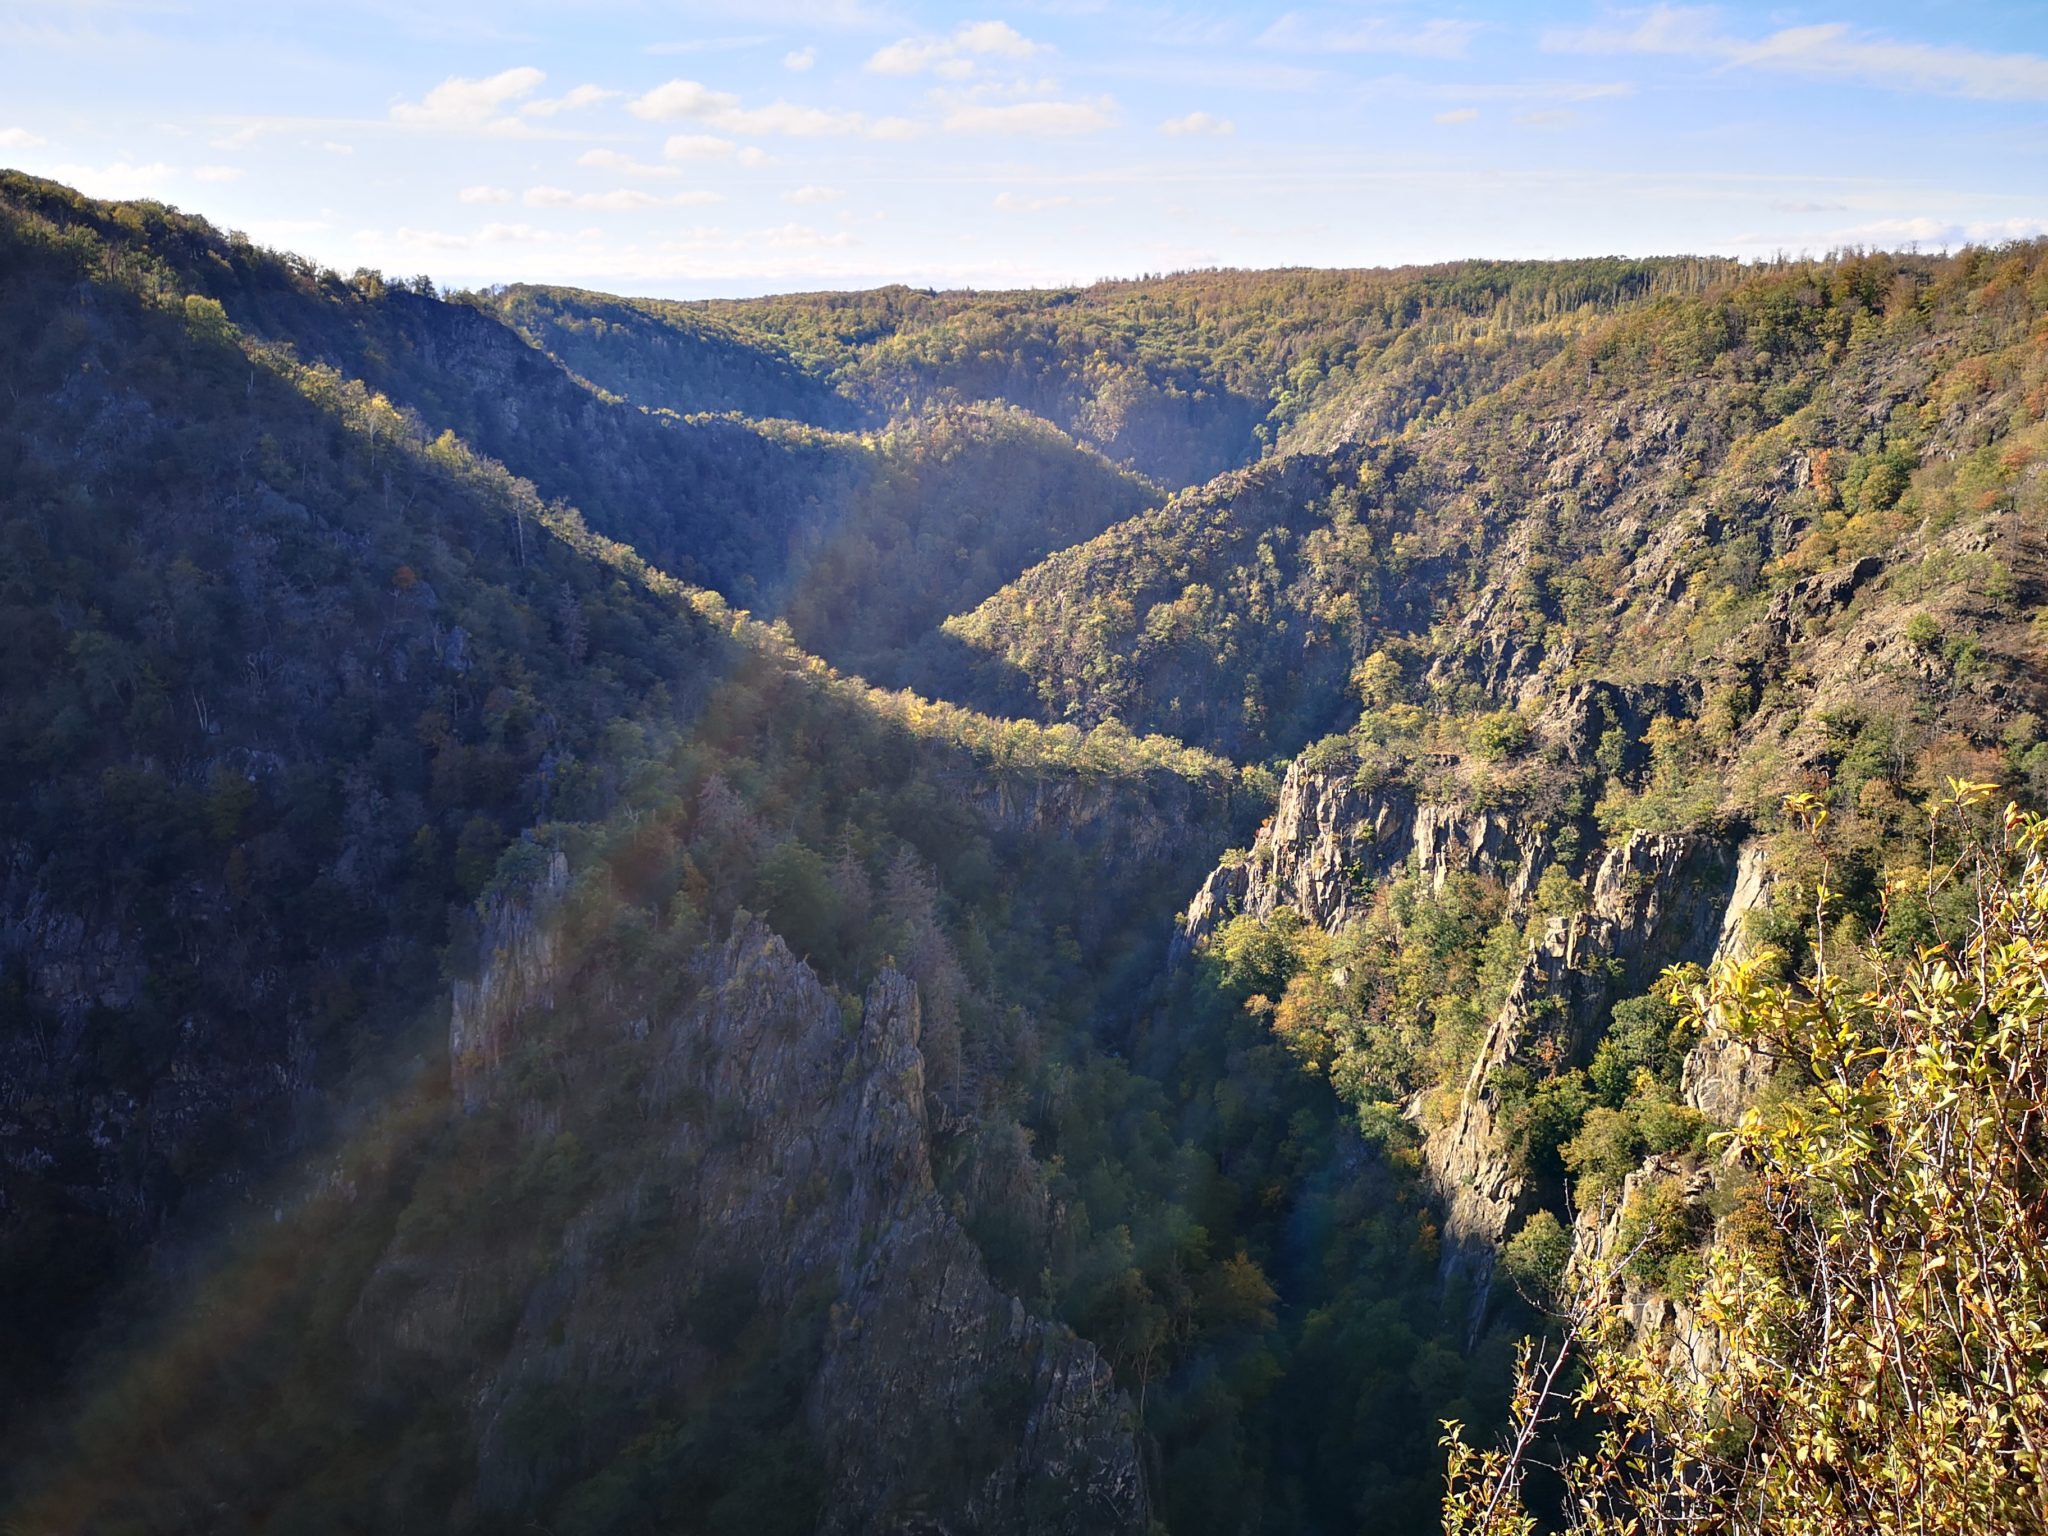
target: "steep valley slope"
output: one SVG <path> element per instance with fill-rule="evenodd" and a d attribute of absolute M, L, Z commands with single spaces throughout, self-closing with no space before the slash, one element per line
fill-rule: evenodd
<path fill-rule="evenodd" d="M 1677 1028 L 1663 969 L 1771 947 L 1797 967 L 1824 852 L 1841 933 L 1870 928 L 1948 775 L 2047 795 L 2048 247 L 1742 267 L 1714 262 L 1469 263 L 1394 273 L 1198 273 L 1056 293 L 816 295 L 688 306 L 537 287 L 458 295 L 271 253 L 156 204 L 102 204 L 15 174 L 0 176 L 0 614 L 13 664 L 0 691 L 0 1525 L 23 1531 L 1249 1532 L 1436 1528 L 1443 1419 L 1492 1427 L 1561 1244 L 1611 1248 L 1649 1206 L 1677 1214 L 1631 1284 L 1644 1335 L 1691 1327 L 1675 1277 L 1725 1209 L 1706 1137 L 1773 1087 L 1773 1062 Z M 1832 808 L 1824 850 L 1784 796 Z"/>

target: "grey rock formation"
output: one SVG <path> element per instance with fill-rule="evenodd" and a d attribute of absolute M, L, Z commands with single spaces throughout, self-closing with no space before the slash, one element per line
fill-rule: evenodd
<path fill-rule="evenodd" d="M 1775 1065 L 1772 1059 L 1748 1044 L 1711 1029 L 1689 1053 L 1683 1070 L 1682 1091 L 1685 1102 L 1720 1123 L 1733 1123 L 1769 1083 Z M 1764 848 L 1759 840 L 1745 843 L 1738 852 L 1735 878 L 1712 959 L 1717 963 L 1742 957 L 1748 951 L 1747 919 L 1768 902 L 1770 884 Z"/>
<path fill-rule="evenodd" d="M 1499 1244 L 1535 1209 L 1541 1192 L 1509 1164 L 1498 1132 L 1501 1099 L 1494 1080 L 1502 1067 L 1541 1060 L 1573 1066 L 1589 1058 L 1598 1026 L 1615 1001 L 1645 987 L 1666 964 L 1706 958 L 1723 922 L 1733 865 L 1723 844 L 1688 834 L 1636 832 L 1604 854 L 1592 882 L 1589 912 L 1553 919 L 1535 943 L 1479 1050 L 1453 1120 L 1427 1133 L 1423 1163 L 1444 1210 L 1443 1268 L 1446 1278 L 1468 1276 L 1474 1283 L 1474 1330 L 1483 1319 L 1485 1292 Z"/>
<path fill-rule="evenodd" d="M 1625 1268 L 1630 1255 L 1622 1250 L 1624 1214 L 1640 1192 L 1653 1185 L 1673 1185 L 1678 1189 L 1685 1207 L 1704 1225 L 1712 1224 L 1704 1206 L 1713 1181 L 1709 1173 L 1680 1157 L 1653 1157 L 1625 1177 L 1620 1188 L 1607 1200 L 1580 1208 L 1576 1215 L 1573 1238 L 1590 1274 L 1609 1276 L 1609 1299 L 1617 1304 L 1639 1347 L 1662 1352 L 1665 1364 L 1677 1371 L 1699 1373 L 1714 1363 L 1719 1347 L 1718 1335 L 1704 1324 L 1686 1298 L 1670 1296 L 1630 1275 Z"/>
<path fill-rule="evenodd" d="M 1649 725 L 1661 716 L 1697 714 L 1701 688 L 1695 679 L 1669 681 L 1619 683 L 1606 680 L 1588 680 L 1565 687 L 1550 700 L 1538 720 L 1538 733 L 1574 763 L 1592 763 L 1607 731 L 1617 731 L 1623 747 L 1623 767 L 1632 771 L 1641 768 L 1649 755 L 1643 743 Z"/>
<path fill-rule="evenodd" d="M 567 856 L 557 849 L 549 854 L 545 873 L 529 895 L 495 901 L 488 910 L 480 945 L 484 960 L 475 980 L 458 979 L 451 985 L 449 1051 L 452 1086 L 472 1113 L 485 1101 L 490 1076 L 500 1063 L 507 1038 L 523 1014 L 552 1007 L 557 955 L 557 933 L 545 917 L 568 884 Z"/>
<path fill-rule="evenodd" d="M 1762 621 L 1769 640 L 1782 648 L 1805 636 L 1813 624 L 1825 621 L 1850 602 L 1859 590 L 1882 572 L 1883 562 L 1874 556 L 1866 556 L 1847 565 L 1800 579 L 1774 598 Z"/>
<path fill-rule="evenodd" d="M 1718 1171 L 1684 1155 L 1649 1156 L 1606 1200 L 1582 1205 L 1576 1213 L 1574 1240 L 1589 1275 L 1609 1275 L 1610 1299 L 1618 1305 L 1640 1349 L 1655 1352 L 1669 1370 L 1697 1374 L 1716 1363 L 1719 1335 L 1702 1321 L 1687 1296 L 1669 1294 L 1625 1272 L 1622 1222 L 1632 1200 L 1652 1185 L 1675 1186 L 1698 1231 L 1713 1228 L 1706 1204 Z M 1767 1087 L 1776 1063 L 1768 1055 L 1710 1029 L 1687 1056 L 1681 1090 L 1685 1103 L 1723 1124 L 1733 1122 Z M 1711 957 L 1715 965 L 1740 958 L 1750 951 L 1746 920 L 1769 900 L 1771 878 L 1763 842 L 1751 839 L 1737 850 L 1734 876 Z"/>
<path fill-rule="evenodd" d="M 1264 918 L 1289 907 L 1310 922 L 1334 931 L 1355 915 L 1366 888 L 1414 861 L 1414 866 L 1438 891 L 1453 872 L 1500 879 L 1517 907 L 1527 901 L 1551 855 L 1548 835 L 1505 813 L 1416 800 L 1404 785 L 1362 788 L 1348 769 L 1312 769 L 1298 759 L 1287 772 L 1273 817 L 1260 829 L 1249 856 L 1217 867 L 1185 911 L 1171 947 L 1174 959 L 1185 958 L 1218 926 L 1241 913 Z"/>
<path fill-rule="evenodd" d="M 1584 1064 L 1613 1003 L 1648 986 L 1666 964 L 1705 960 L 1729 946 L 1765 890 L 1760 850 L 1753 844 L 1738 857 L 1717 839 L 1690 834 L 1637 832 L 1600 853 L 1588 879 L 1588 911 L 1552 919 L 1536 938 L 1483 1041 L 1453 1115 L 1424 1136 L 1423 1166 L 1443 1212 L 1443 1276 L 1472 1282 L 1474 1331 L 1484 1322 L 1487 1288 L 1499 1245 L 1548 1195 L 1513 1168 L 1501 1143 L 1496 1075 L 1506 1066 L 1541 1062 L 1550 1069 Z M 1553 854 L 1547 835 L 1507 813 L 1415 800 L 1405 787 L 1360 788 L 1349 770 L 1311 769 L 1298 760 L 1286 777 L 1276 810 L 1247 855 L 1218 866 L 1190 904 L 1173 939 L 1174 956 L 1185 957 L 1234 914 L 1265 917 L 1284 907 L 1333 932 L 1355 916 L 1364 888 L 1406 865 L 1439 888 L 1454 871 L 1498 879 L 1508 891 L 1511 910 L 1524 910 Z M 1545 736 L 1590 754 L 1604 729 L 1645 721 L 1672 702 L 1661 689 L 1589 684 L 1571 689 L 1544 717 Z M 1731 1060 L 1726 1069 L 1744 1083 L 1753 1066 Z"/>
<path fill-rule="evenodd" d="M 540 1270 L 524 1250 L 495 1262 L 455 1262 L 398 1238 L 370 1284 L 351 1330 L 359 1346 L 441 1354 L 476 1331 L 474 1313 L 495 1304 L 515 1316 L 509 1342 L 479 1370 L 471 1397 L 478 1505 L 517 1512 L 571 1482 L 605 1448 L 573 1438 L 538 1454 L 521 1428 L 524 1402 L 689 1395 L 723 1344 L 706 1306 L 768 1311 L 817 1330 L 802 1414 L 825 1475 L 822 1530 L 841 1536 L 957 1532 L 1140 1532 L 1149 1513 L 1129 1405 L 1095 1347 L 1001 1292 L 932 1181 L 917 989 L 894 969 L 877 976 L 856 1016 L 759 919 L 745 919 L 701 960 L 693 1002 L 672 1018 L 617 1019 L 612 1067 L 639 1084 L 610 1159 L 631 1174 L 596 1191 Z M 527 905 L 493 915 L 487 968 L 456 1000 L 464 1104 L 509 1112 L 535 1135 L 558 1134 L 545 1112 L 524 1102 L 518 1073 L 492 1070 L 515 1054 L 522 1030 L 544 1030 L 563 986 L 544 912 Z M 622 1266 L 605 1258 L 609 1235 L 635 1226 L 655 1231 L 659 1262 Z"/>

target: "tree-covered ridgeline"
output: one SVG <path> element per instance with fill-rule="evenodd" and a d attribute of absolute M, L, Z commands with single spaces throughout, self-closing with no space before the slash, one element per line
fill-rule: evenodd
<path fill-rule="evenodd" d="M 1441 419 L 1363 428 L 1329 452 L 1281 456 L 1196 489 L 1049 560 L 946 628 L 957 639 L 1024 672 L 1012 694 L 1052 720 L 1116 717 L 1242 757 L 1290 756 L 1322 736 L 1414 737 L 1399 706 L 1420 706 L 1423 721 L 1541 705 L 1582 680 L 1662 684 L 1690 676 L 1712 690 L 1697 726 L 1725 733 L 1771 713 L 1788 591 L 1873 560 L 1893 578 L 1863 598 L 1927 609 L 1921 651 L 1950 662 L 1959 687 L 2016 662 L 2035 642 L 2026 628 L 2036 555 L 2024 532 L 2041 514 L 2041 316 L 2048 307 L 2048 263 L 2038 242 L 1944 258 L 1866 256 L 1745 271 L 1694 295 L 1660 297 L 1591 324 L 1554 355 Z M 1898 686 L 1875 712 L 1906 702 Z"/>
<path fill-rule="evenodd" d="M 755 414 L 785 414 L 822 425 L 882 419 L 928 401 L 1002 400 L 1032 411 L 1171 489 L 1201 483 L 1317 427 L 1326 416 L 1388 432 L 1468 403 L 1551 354 L 1600 317 L 1659 296 L 1698 292 L 1738 271 L 1730 261 L 1685 259 L 1463 263 L 1385 271 L 1195 271 L 1070 289 L 1020 292 L 935 292 L 905 288 L 690 303 L 637 300 L 522 284 L 481 297 L 525 334 L 602 387 L 655 408 L 710 408 L 706 380 L 726 381 L 737 348 L 752 344 L 755 370 L 771 370 L 787 391 L 772 406 L 753 381 L 733 380 L 730 406 Z"/>

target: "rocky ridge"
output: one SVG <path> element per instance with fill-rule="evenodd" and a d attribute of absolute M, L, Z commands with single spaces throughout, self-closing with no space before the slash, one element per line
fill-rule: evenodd
<path fill-rule="evenodd" d="M 1635 833 L 1603 854 L 1590 883 L 1589 911 L 1550 919 L 1525 960 L 1489 1030 L 1465 1084 L 1455 1118 L 1427 1133 L 1423 1149 L 1425 1166 L 1444 1209 L 1444 1273 L 1473 1277 L 1481 1306 L 1498 1246 L 1536 1207 L 1543 1192 L 1505 1158 L 1497 1131 L 1501 1100 L 1495 1077 L 1504 1067 L 1538 1061 L 1567 1067 L 1586 1063 L 1606 1012 L 1616 1000 L 1644 989 L 1667 963 L 1707 959 L 1726 912 L 1732 861 L 1724 844 L 1692 835 Z"/>
<path fill-rule="evenodd" d="M 637 1079 L 625 1181 L 606 1180 L 565 1224 L 559 1250 L 536 1272 L 527 1257 L 468 1263 L 399 1237 L 367 1285 L 352 1330 L 367 1349 L 427 1352 L 444 1371 L 470 1370 L 476 1504 L 485 1512 L 535 1508 L 576 1482 L 579 1468 L 601 1459 L 600 1426 L 533 1447 L 530 1403 L 600 1393 L 686 1398 L 700 1389 L 737 1319 L 771 1315 L 812 1341 L 801 1350 L 803 1426 L 822 1468 L 821 1530 L 837 1533 L 1143 1531 L 1149 1511 L 1127 1403 L 1095 1347 L 1001 1292 L 932 1181 L 917 987 L 892 968 L 875 977 L 856 1015 L 760 919 L 744 916 L 700 958 L 693 1003 L 669 1017 L 610 1018 L 607 1054 Z M 558 857 L 534 904 L 512 904 L 493 915 L 485 965 L 475 981 L 458 986 L 451 1012 L 451 1072 L 469 1113 L 510 1113 L 535 1141 L 566 1134 L 556 1115 L 505 1065 L 553 1028 L 564 980 L 546 914 L 566 872 Z M 460 1359 L 449 1342 L 475 1337 L 477 1313 L 497 1309 L 515 1318 L 503 1349 Z M 651 1231 L 650 1263 L 619 1264 L 612 1254 L 622 1230 Z"/>
<path fill-rule="evenodd" d="M 1213 870 L 1183 913 L 1172 943 L 1173 959 L 1185 958 L 1223 922 L 1241 913 L 1263 918 L 1290 907 L 1309 922 L 1333 931 L 1355 916 L 1371 886 L 1410 862 L 1439 890 L 1450 873 L 1464 873 L 1500 880 L 1516 904 L 1525 904 L 1550 857 L 1550 837 L 1504 813 L 1420 800 L 1404 785 L 1363 788 L 1349 771 L 1309 768 L 1298 759 L 1286 776 L 1273 816 L 1260 830 L 1248 855 L 1229 859 Z"/>
<path fill-rule="evenodd" d="M 1623 1248 L 1625 1215 L 1636 1200 L 1654 1187 L 1675 1190 L 1688 1219 L 1702 1230 L 1713 1225 L 1708 1201 L 1723 1168 L 1680 1154 L 1651 1155 L 1604 1199 L 1581 1203 L 1573 1214 L 1573 1242 L 1587 1274 L 1607 1274 L 1613 1297 L 1642 1348 L 1659 1351 L 1674 1368 L 1697 1371 L 1711 1363 L 1718 1347 L 1716 1331 L 1703 1323 L 1693 1302 L 1630 1273 Z M 1768 1088 L 1776 1064 L 1770 1056 L 1710 1028 L 1688 1054 L 1682 1076 L 1683 1103 L 1721 1124 L 1731 1123 Z M 1771 879 L 1762 842 L 1750 839 L 1737 850 L 1733 880 L 1711 956 L 1712 965 L 1740 958 L 1751 949 L 1746 920 L 1769 900 Z"/>
<path fill-rule="evenodd" d="M 1536 1063 L 1559 1069 L 1586 1064 L 1613 1002 L 1646 988 L 1666 964 L 1706 960 L 1738 943 L 1743 921 L 1768 892 L 1761 846 L 1697 834 L 1636 832 L 1587 856 L 1581 876 L 1587 910 L 1550 918 L 1532 943 L 1484 1040 L 1448 1119 L 1427 1129 L 1421 1155 L 1442 1213 L 1443 1276 L 1473 1282 L 1475 1330 L 1481 1322 L 1497 1247 L 1551 1192 L 1514 1169 L 1500 1141 L 1497 1076 L 1504 1067 Z M 1224 922 L 1241 913 L 1263 918 L 1285 908 L 1332 933 L 1362 914 L 1373 885 L 1409 868 L 1438 889 L 1453 872 L 1495 879 L 1507 890 L 1510 912 L 1525 912 L 1543 872 L 1557 862 L 1550 833 L 1516 812 L 1421 800 L 1404 784 L 1361 785 L 1348 769 L 1312 768 L 1297 759 L 1284 782 L 1275 811 L 1248 853 L 1217 866 L 1183 914 L 1171 947 L 1176 961 L 1193 953 Z M 1767 1067 L 1731 1041 L 1702 1043 L 1687 1064 L 1688 1100 L 1718 1112 L 1756 1092 Z M 1571 746 L 1571 724 L 1598 703 L 1591 684 L 1560 700 L 1546 716 L 1546 728 Z M 1606 701 L 1606 718 L 1645 713 L 1645 702 L 1621 695 Z"/>

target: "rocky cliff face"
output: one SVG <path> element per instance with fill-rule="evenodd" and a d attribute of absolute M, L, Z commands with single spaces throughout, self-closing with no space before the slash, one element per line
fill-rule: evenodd
<path fill-rule="evenodd" d="M 1702 1320 L 1690 1297 L 1648 1283 L 1626 1269 L 1624 1221 L 1631 1204 L 1652 1188 L 1673 1192 L 1695 1231 L 1710 1232 L 1715 1224 L 1708 1201 L 1723 1168 L 1687 1155 L 1652 1155 L 1603 1200 L 1581 1202 L 1575 1213 L 1573 1239 L 1587 1274 L 1609 1275 L 1610 1292 L 1641 1348 L 1660 1353 L 1667 1367 L 1695 1373 L 1711 1364 L 1719 1347 L 1717 1332 Z M 1776 1063 L 1769 1057 L 1743 1042 L 1709 1031 L 1687 1055 L 1681 1091 L 1686 1104 L 1722 1124 L 1733 1122 L 1768 1086 Z M 1713 964 L 1738 958 L 1748 951 L 1747 919 L 1769 899 L 1771 878 L 1762 842 L 1751 839 L 1737 850 L 1733 879 L 1712 954 Z"/>
<path fill-rule="evenodd" d="M 468 1110 L 474 1111 L 485 1101 L 490 1074 L 499 1066 L 508 1038 L 523 1014 L 552 1008 L 557 958 L 557 932 L 545 918 L 569 880 L 566 855 L 558 850 L 549 855 L 546 873 L 530 894 L 516 900 L 496 899 L 487 913 L 479 948 L 485 960 L 476 979 L 458 979 L 451 984 L 449 1046 L 452 1085 Z"/>
<path fill-rule="evenodd" d="M 1681 1088 L 1686 1103 L 1719 1123 L 1733 1123 L 1767 1086 L 1775 1066 L 1770 1058 L 1745 1043 L 1711 1031 L 1687 1055 Z M 1764 848 L 1760 841 L 1744 842 L 1737 855 L 1734 879 L 1712 957 L 1715 962 L 1741 957 L 1748 949 L 1746 926 L 1748 918 L 1768 902 L 1771 882 Z"/>
<path fill-rule="evenodd" d="M 960 782 L 960 794 L 1001 834 L 1034 838 L 1056 838 L 1069 843 L 1093 865 L 1111 864 L 1120 869 L 1150 864 L 1170 869 L 1192 858 L 1202 859 L 1226 833 L 1229 811 L 1227 784 L 1199 785 L 1165 770 L 1155 770 L 1140 781 L 1079 776 L 1007 779 L 999 776 Z"/>
<path fill-rule="evenodd" d="M 1610 1199 L 1578 1208 L 1572 1235 L 1580 1253 L 1591 1257 L 1590 1273 L 1607 1273 L 1626 1263 L 1628 1255 L 1623 1250 L 1625 1212 L 1641 1193 L 1655 1185 L 1676 1189 L 1684 1208 L 1699 1215 L 1704 1226 L 1712 1223 L 1704 1208 L 1713 1182 L 1711 1173 L 1681 1157 L 1653 1157 L 1627 1176 Z M 1623 1269 L 1611 1279 L 1612 1295 L 1640 1347 L 1661 1352 L 1665 1362 L 1676 1370 L 1697 1372 L 1712 1362 L 1718 1347 L 1716 1331 L 1704 1325 L 1690 1302 L 1642 1282 Z"/>
<path fill-rule="evenodd" d="M 1418 800 L 1406 785 L 1360 788 L 1349 769 L 1316 769 L 1298 760 L 1289 769 L 1272 818 L 1260 830 L 1248 856 L 1228 861 L 1214 869 L 1183 914 L 1171 948 L 1175 959 L 1183 958 L 1222 923 L 1241 913 L 1262 918 L 1289 907 L 1310 922 L 1334 931 L 1355 915 L 1369 887 L 1410 862 L 1439 889 L 1452 872 L 1499 879 L 1515 904 L 1524 904 L 1551 858 L 1549 833 L 1509 813 Z"/>
<path fill-rule="evenodd" d="M 1553 1191 L 1537 1187 L 1513 1166 L 1501 1141 L 1498 1073 L 1517 1064 L 1553 1070 L 1585 1065 L 1614 1002 L 1645 989 L 1668 963 L 1705 960 L 1738 944 L 1744 920 L 1768 892 L 1760 844 L 1745 844 L 1739 852 L 1718 839 L 1694 834 L 1636 832 L 1586 859 L 1586 911 L 1550 920 L 1533 941 L 1487 1033 L 1450 1117 L 1426 1131 L 1423 1148 L 1424 1172 L 1442 1211 L 1444 1277 L 1472 1281 L 1475 1329 L 1483 1320 L 1487 1288 L 1499 1244 Z M 1510 911 L 1524 911 L 1554 853 L 1549 834 L 1514 812 L 1421 801 L 1403 784 L 1361 788 L 1349 769 L 1313 769 L 1298 761 L 1289 771 L 1274 815 L 1248 853 L 1215 869 L 1184 913 L 1172 946 L 1182 958 L 1236 913 L 1265 917 L 1285 908 L 1332 932 L 1359 915 L 1371 885 L 1409 866 L 1438 887 L 1454 871 L 1498 880 L 1508 892 Z M 1652 718 L 1666 702 L 1660 691 L 1589 684 L 1567 691 L 1543 716 L 1546 737 L 1588 757 L 1607 722 Z M 1703 1043 L 1687 1066 L 1688 1099 L 1703 1110 L 1753 1095 L 1765 1066 L 1739 1046 L 1723 1041 Z"/>
<path fill-rule="evenodd" d="M 745 918 L 700 960 L 692 1004 L 669 1016 L 612 1019 L 607 1071 L 632 1080 L 607 1177 L 565 1224 L 558 1248 L 537 1268 L 525 1247 L 470 1264 L 400 1233 L 366 1289 L 351 1330 L 369 1356 L 430 1355 L 439 1371 L 469 1369 L 477 1513 L 540 1509 L 618 1451 L 598 1422 L 535 1440 L 535 1402 L 695 1399 L 718 1376 L 733 1333 L 775 1324 L 793 1348 L 802 1426 L 821 1475 L 821 1530 L 851 1536 L 886 1533 L 1143 1531 L 1149 1514 L 1127 1402 L 1094 1347 L 1000 1292 L 932 1182 L 917 990 L 898 972 L 882 971 L 857 1009 L 834 995 L 760 920 Z M 532 1141 L 602 1134 L 597 1126 L 564 1127 L 505 1064 L 550 1029 L 560 979 L 554 943 L 530 916 L 506 913 L 494 920 L 490 958 L 477 982 L 459 992 L 451 1021 L 457 1082 L 474 1113 L 510 1113 Z M 493 1311 L 511 1320 L 506 1343 L 466 1359 L 461 1345 Z M 619 1255 L 622 1233 L 637 1234 L 630 1262 Z"/>
<path fill-rule="evenodd" d="M 1441 1213 L 1443 1278 L 1466 1283 L 1472 1299 L 1468 1325 L 1475 1337 L 1486 1321 L 1490 1279 L 1500 1245 L 1539 1207 L 1563 1196 L 1515 1168 L 1504 1145 L 1499 1075 L 1511 1066 L 1558 1070 L 1587 1064 L 1614 1002 L 1646 989 L 1669 963 L 1726 959 L 1744 950 L 1746 920 L 1768 900 L 1771 879 L 1760 839 L 1735 845 L 1704 835 L 1636 832 L 1586 859 L 1586 911 L 1550 919 L 1531 944 L 1447 1118 L 1426 1129 L 1422 1169 Z M 1313 769 L 1298 761 L 1287 775 L 1275 813 L 1249 851 L 1214 870 L 1184 914 L 1173 941 L 1175 958 L 1185 957 L 1234 914 L 1268 917 L 1285 908 L 1332 932 L 1361 915 L 1372 884 L 1408 867 L 1439 887 L 1452 871 L 1493 878 L 1507 888 L 1511 910 L 1524 911 L 1540 877 L 1555 860 L 1550 837 L 1511 812 L 1421 801 L 1403 784 L 1361 787 L 1349 768 Z M 1661 688 L 1583 684 L 1561 694 L 1542 714 L 1542 733 L 1575 758 L 1589 758 L 1602 732 L 1619 722 L 1625 731 L 1678 703 Z M 1719 1121 L 1734 1119 L 1767 1085 L 1773 1063 L 1741 1043 L 1709 1035 L 1687 1057 L 1682 1085 L 1686 1103 Z M 1704 1200 L 1710 1175 L 1670 1158 L 1652 1160 L 1628 1179 L 1616 1198 L 1578 1213 L 1576 1240 L 1589 1255 L 1610 1259 L 1626 1202 L 1644 1183 L 1680 1181 L 1693 1204 Z M 1661 1348 L 1696 1352 L 1712 1345 L 1682 1303 L 1631 1280 L 1622 1296 L 1642 1335 Z"/>
<path fill-rule="evenodd" d="M 1424 1164 L 1444 1209 L 1444 1273 L 1471 1276 L 1480 1309 L 1499 1243 L 1536 1208 L 1542 1192 L 1508 1161 L 1497 1134 L 1501 1101 L 1495 1078 L 1503 1067 L 1542 1060 L 1552 1065 L 1583 1065 L 1597 1040 L 1597 1028 L 1614 1002 L 1646 987 L 1666 964 L 1707 958 L 1726 912 L 1733 861 L 1720 843 L 1688 835 L 1635 833 L 1603 855 L 1591 883 L 1589 911 L 1552 919 L 1524 962 L 1480 1049 L 1452 1121 L 1429 1132 L 1424 1143 Z"/>

